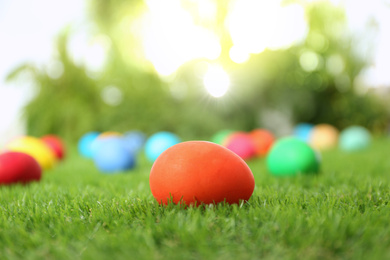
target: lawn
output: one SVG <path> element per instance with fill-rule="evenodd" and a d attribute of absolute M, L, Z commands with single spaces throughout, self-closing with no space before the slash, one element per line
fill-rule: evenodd
<path fill-rule="evenodd" d="M 293 178 L 276 178 L 267 173 L 264 160 L 255 160 L 248 163 L 255 177 L 256 188 L 249 202 L 241 205 L 221 205 L 184 209 L 174 205 L 159 206 L 151 195 L 148 180 L 151 165 L 141 156 L 136 169 L 123 174 L 110 175 L 99 173 L 91 161 L 80 157 L 74 149 L 70 151 L 68 158 L 54 169 L 45 173 L 41 182 L 25 186 L 0 187 L 0 259 L 299 259 L 390 259 L 390 166 L 390 139 L 378 138 L 368 150 L 354 153 L 345 153 L 337 149 L 322 153 L 321 174 L 313 176 L 300 176 Z"/>

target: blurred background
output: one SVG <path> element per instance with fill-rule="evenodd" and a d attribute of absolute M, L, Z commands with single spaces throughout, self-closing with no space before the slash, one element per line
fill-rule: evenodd
<path fill-rule="evenodd" d="M 221 129 L 248 131 L 259 127 L 268 129 L 280 136 L 289 134 L 294 125 L 301 122 L 331 124 L 340 129 L 359 124 L 378 134 L 387 133 L 390 119 L 390 0 L 372 0 L 369 4 L 363 0 L 230 0 L 226 1 L 208 0 L 93 0 L 86 1 L 68 0 L 51 1 L 47 0 L 0 0 L 0 145 L 21 134 L 40 136 L 50 133 L 57 134 L 69 140 L 76 140 L 87 131 L 125 131 L 137 129 L 149 134 L 159 131 L 172 131 L 187 139 L 206 139 Z"/>

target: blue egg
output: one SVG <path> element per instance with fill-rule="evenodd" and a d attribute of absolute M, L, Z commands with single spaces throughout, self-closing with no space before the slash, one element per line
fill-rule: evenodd
<path fill-rule="evenodd" d="M 306 142 L 309 142 L 311 132 L 314 126 L 313 124 L 305 123 L 301 123 L 296 125 L 293 131 L 293 135 L 298 138 Z"/>
<path fill-rule="evenodd" d="M 365 128 L 361 126 L 350 126 L 342 131 L 339 138 L 339 145 L 342 150 L 349 151 L 354 151 L 361 150 L 366 148 L 370 145 L 371 141 L 371 135 L 369 131 Z"/>
<path fill-rule="evenodd" d="M 145 143 L 146 139 L 146 135 L 140 131 L 130 131 L 125 133 L 123 138 L 124 140 L 125 145 L 127 146 L 129 150 L 135 153 L 139 152 L 143 147 Z"/>
<path fill-rule="evenodd" d="M 135 155 L 128 149 L 124 143 L 122 138 L 105 138 L 100 140 L 98 149 L 94 151 L 93 159 L 96 166 L 99 170 L 106 173 L 110 173 L 121 172 L 131 169 L 135 167 Z"/>
<path fill-rule="evenodd" d="M 160 154 L 170 147 L 178 143 L 180 143 L 180 140 L 177 135 L 176 135 L 172 133 L 163 131 L 164 132 L 158 132 L 153 135 L 146 141 L 145 146 L 145 152 L 147 159 L 151 161 L 152 162 L 154 162 Z"/>
<path fill-rule="evenodd" d="M 121 139 L 121 137 L 119 136 L 109 136 L 101 137 L 101 135 L 99 135 L 99 137 L 93 140 L 91 144 L 90 143 L 90 148 L 92 157 L 94 157 L 95 153 L 99 150 L 102 149 L 101 146 L 105 141 L 115 139 Z"/>
<path fill-rule="evenodd" d="M 78 150 L 80 154 L 84 157 L 88 158 L 92 158 L 93 154 L 91 144 L 92 146 L 93 141 L 98 137 L 100 133 L 98 132 L 88 132 L 79 139 L 78 146 Z"/>

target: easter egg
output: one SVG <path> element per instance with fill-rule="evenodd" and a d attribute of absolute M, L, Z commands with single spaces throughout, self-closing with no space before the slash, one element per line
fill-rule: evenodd
<path fill-rule="evenodd" d="M 312 131 L 314 126 L 313 124 L 305 123 L 300 123 L 295 126 L 293 130 L 293 136 L 294 136 L 306 142 L 309 142 L 310 138 L 311 131 Z"/>
<path fill-rule="evenodd" d="M 65 146 L 63 142 L 58 136 L 54 135 L 46 135 L 40 138 L 52 151 L 55 155 L 58 160 L 60 160 L 64 159 L 66 152 Z"/>
<path fill-rule="evenodd" d="M 257 156 L 263 157 L 267 154 L 273 143 L 275 139 L 274 135 L 271 132 L 264 129 L 253 129 L 249 134 L 250 137 L 255 148 L 255 152 Z"/>
<path fill-rule="evenodd" d="M 126 146 L 132 151 L 136 153 L 142 149 L 146 141 L 146 135 L 140 131 L 130 131 L 125 133 L 123 138 Z"/>
<path fill-rule="evenodd" d="M 112 173 L 125 171 L 131 169 L 135 166 L 135 158 L 134 154 L 127 149 L 122 139 L 120 138 L 108 138 L 103 140 L 102 140 L 100 144 L 99 149 L 94 152 L 93 156 L 93 160 L 97 168 L 101 171 L 107 173 Z"/>
<path fill-rule="evenodd" d="M 100 134 L 101 133 L 93 131 L 95 132 L 89 132 L 85 134 L 79 139 L 78 144 L 78 150 L 80 154 L 84 157 L 88 158 L 92 158 L 93 154 L 92 147 L 93 140 L 94 141 Z"/>
<path fill-rule="evenodd" d="M 149 180 L 151 191 L 155 199 L 161 204 L 167 204 L 171 201 L 176 204 L 181 203 L 188 205 L 210 204 L 215 203 L 226 202 L 230 204 L 237 204 L 241 201 L 248 201 L 254 191 L 255 183 L 254 178 L 250 169 L 243 159 L 228 149 L 220 145 L 211 142 L 201 141 L 187 141 L 175 145 L 167 149 L 157 158 L 152 167 Z"/>
<path fill-rule="evenodd" d="M 122 134 L 118 132 L 114 131 L 105 131 L 107 132 L 103 132 L 99 134 L 98 138 L 116 137 L 118 137 L 122 136 Z"/>
<path fill-rule="evenodd" d="M 149 137 L 145 144 L 145 154 L 148 160 L 152 162 L 154 162 L 161 153 L 170 147 L 180 142 L 180 140 L 177 135 L 174 134 L 170 132 L 163 131 L 161 132 L 156 133 Z"/>
<path fill-rule="evenodd" d="M 252 158 L 255 154 L 256 152 L 254 143 L 250 135 L 244 132 L 239 132 L 232 134 L 227 141 L 225 147 L 232 151 L 245 160 Z"/>
<path fill-rule="evenodd" d="M 211 142 L 213 142 L 220 145 L 223 145 L 225 140 L 230 134 L 234 133 L 234 131 L 233 130 L 225 129 L 218 132 L 211 137 Z"/>
<path fill-rule="evenodd" d="M 25 136 L 12 140 L 7 146 L 7 150 L 11 151 L 20 152 L 26 153 L 33 157 L 39 164 L 43 170 L 52 169 L 55 164 L 57 159 L 53 151 L 41 140 L 37 138 L 29 136 Z"/>
<path fill-rule="evenodd" d="M 235 136 L 239 136 L 246 135 L 247 133 L 243 131 L 233 131 L 231 132 L 225 136 L 225 137 L 222 141 L 221 145 L 226 147 Z"/>
<path fill-rule="evenodd" d="M 41 179 L 42 171 L 41 167 L 35 159 L 31 156 L 25 153 L 19 152 L 6 152 L 1 154 L 0 155 L 0 184 L 27 183 L 33 181 L 38 181 Z"/>
<path fill-rule="evenodd" d="M 339 133 L 339 132 L 334 126 L 327 124 L 320 124 L 315 126 L 311 132 L 309 140 L 309 144 L 314 148 L 321 151 L 321 150 L 325 150 L 336 147 L 338 143 Z"/>
<path fill-rule="evenodd" d="M 313 148 L 312 148 L 305 142 L 297 138 L 293 137 L 288 137 L 286 138 L 282 138 L 275 142 L 268 154 L 266 159 L 266 163 L 268 171 L 272 174 L 276 176 L 291 176 L 299 174 L 306 174 L 317 173 L 319 169 L 319 160 L 318 155 Z"/>
<path fill-rule="evenodd" d="M 353 151 L 362 150 L 366 148 L 370 145 L 371 141 L 371 135 L 369 131 L 365 128 L 361 126 L 350 126 L 342 131 L 339 138 L 339 145 L 342 150 L 349 151 Z"/>
<path fill-rule="evenodd" d="M 121 133 L 113 131 L 107 131 L 102 133 L 101 133 L 91 142 L 90 147 L 91 152 L 92 156 L 93 157 L 96 152 L 97 151 L 99 150 L 102 143 L 104 143 L 104 141 L 108 139 L 112 139 L 123 138 L 123 136 Z"/>

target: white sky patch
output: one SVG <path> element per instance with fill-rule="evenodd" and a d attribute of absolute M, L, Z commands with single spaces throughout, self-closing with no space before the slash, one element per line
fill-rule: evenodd
<path fill-rule="evenodd" d="M 48 76 L 53 79 L 57 79 L 61 77 L 63 75 L 64 71 L 64 67 L 63 63 L 59 60 L 51 60 L 46 64 L 45 69 Z"/>
<path fill-rule="evenodd" d="M 89 24 L 81 28 L 81 30 L 77 30 L 70 36 L 69 41 L 67 45 L 67 49 L 73 61 L 76 65 L 85 67 L 87 71 L 87 75 L 93 78 L 98 78 L 102 71 L 103 71 L 108 59 L 108 53 L 111 47 L 111 41 L 109 37 L 102 34 L 98 35 L 94 35 L 94 31 L 98 31 L 93 25 Z"/>
<path fill-rule="evenodd" d="M 1 0 L 0 5 L 0 100 L 0 134 L 1 138 L 0 143 L 4 143 L 4 139 L 10 138 L 18 132 L 23 133 L 23 128 L 24 124 L 21 120 L 21 109 L 31 97 L 32 93 L 30 92 L 36 89 L 30 86 L 34 84 L 29 78 L 18 80 L 17 86 L 13 83 L 6 83 L 5 78 L 12 70 L 24 63 L 30 62 L 40 66 L 49 61 L 53 53 L 54 39 L 62 28 L 69 23 L 85 19 L 85 1 L 73 0 L 49 1 L 51 0 Z M 57 71 L 50 71 L 51 75 L 55 77 L 59 75 L 61 70 L 57 65 Z"/>
<path fill-rule="evenodd" d="M 233 2 L 232 6 L 226 21 L 226 25 L 232 38 L 233 42 L 236 47 L 249 53 L 260 53 L 267 48 L 272 49 L 288 48 L 295 43 L 303 40 L 307 32 L 307 24 L 304 15 L 304 10 L 302 6 L 295 4 L 281 6 L 281 1 L 277 0 L 264 0 L 260 1 L 256 0 L 238 0 Z"/>
<path fill-rule="evenodd" d="M 369 5 L 366 0 L 344 0 L 343 3 L 345 7 L 349 32 L 355 39 L 353 46 L 356 54 L 367 61 L 369 64 L 367 68 L 363 70 L 359 76 L 355 81 L 359 83 L 360 89 L 364 85 L 367 87 L 390 87 L 390 72 L 389 74 L 390 62 L 390 5 L 389 1 L 379 0 L 372 0 Z"/>

